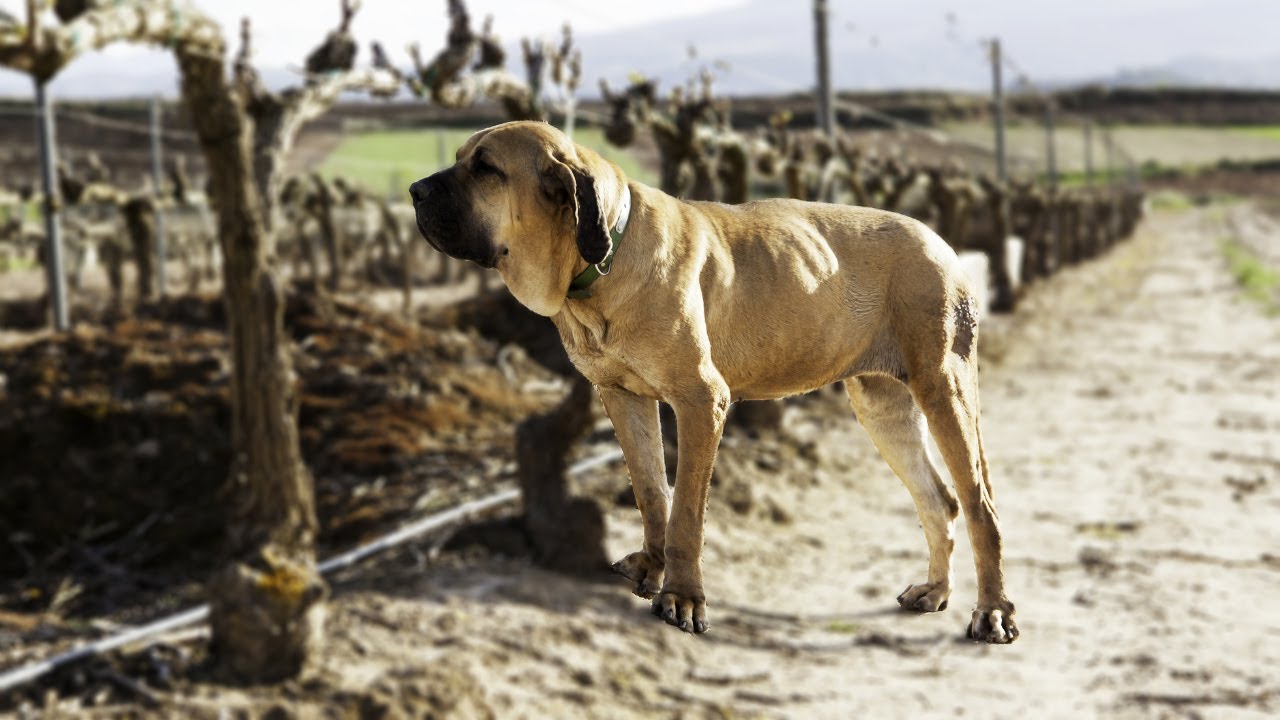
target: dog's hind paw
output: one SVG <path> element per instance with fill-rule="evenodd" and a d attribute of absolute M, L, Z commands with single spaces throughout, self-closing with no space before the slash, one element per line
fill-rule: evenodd
<path fill-rule="evenodd" d="M 972 640 L 996 644 L 1006 644 L 1014 642 L 1019 637 L 1019 631 L 1014 620 L 1015 610 L 1013 604 L 1007 601 L 1003 601 L 993 608 L 984 609 L 980 606 L 975 608 L 971 621 L 966 630 L 966 636 Z"/>
<path fill-rule="evenodd" d="M 634 583 L 633 593 L 644 599 L 653 599 L 662 587 L 664 571 L 664 564 L 653 559 L 648 553 L 642 551 L 633 553 L 618 561 L 611 566 L 612 571 L 626 578 Z"/>
<path fill-rule="evenodd" d="M 948 599 L 951 591 L 949 583 L 924 583 L 908 586 L 896 599 L 902 609 L 911 611 L 924 612 L 933 612 L 945 610 L 948 605 Z"/>

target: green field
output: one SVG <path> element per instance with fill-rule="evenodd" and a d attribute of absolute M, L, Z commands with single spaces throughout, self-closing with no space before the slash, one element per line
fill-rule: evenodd
<path fill-rule="evenodd" d="M 1258 126 L 1240 127 L 1232 128 L 1233 131 L 1250 135 L 1267 138 L 1275 140 L 1280 140 L 1280 125 L 1275 126 Z"/>
<path fill-rule="evenodd" d="M 325 160 L 319 170 L 326 177 L 344 176 L 371 190 L 392 192 L 396 188 L 406 188 L 411 182 L 452 164 L 455 152 L 476 129 L 468 128 L 432 128 L 416 130 L 382 130 L 349 135 Z M 629 177 L 647 184 L 656 184 L 656 174 L 642 166 L 630 152 L 608 145 L 599 128 L 578 128 L 575 139 L 618 164 Z"/>
<path fill-rule="evenodd" d="M 1192 168 L 1215 164 L 1220 160 L 1253 161 L 1280 158 L 1280 126 L 1232 127 L 1211 127 L 1168 125 L 1117 125 L 1110 128 L 1118 145 L 1128 151 L 1139 164 L 1150 163 L 1167 168 Z M 1038 169 L 1043 167 L 1047 140 L 1043 128 L 1037 124 L 1019 123 L 1008 127 L 1007 140 L 1011 162 L 1016 167 L 1020 161 Z M 1056 132 L 1055 147 L 1060 170 L 1065 175 L 1083 172 L 1085 154 L 1084 133 L 1081 126 L 1065 123 Z M 994 146 L 992 126 L 984 123 L 951 124 L 943 128 L 946 133 L 967 141 L 987 146 Z M 1095 173 L 1104 173 L 1106 154 L 1099 132 L 1095 132 L 1093 154 Z"/>

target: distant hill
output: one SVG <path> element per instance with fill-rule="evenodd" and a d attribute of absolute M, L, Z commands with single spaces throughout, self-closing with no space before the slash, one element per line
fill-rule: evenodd
<path fill-rule="evenodd" d="M 1228 87 L 1258 89 L 1271 89 L 1280 88 L 1280 55 L 1249 61 L 1229 60 L 1207 57 L 1186 57 L 1162 65 L 1129 70 L 1122 70 L 1108 77 L 1097 78 L 1094 83 L 1114 87 Z"/>

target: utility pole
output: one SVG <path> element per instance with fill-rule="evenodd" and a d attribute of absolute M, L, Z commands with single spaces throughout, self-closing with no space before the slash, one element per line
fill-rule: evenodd
<path fill-rule="evenodd" d="M 1093 185 L 1093 124 L 1091 120 L 1086 120 L 1083 127 L 1084 135 L 1084 152 L 1085 174 L 1085 182 L 1086 188 L 1092 189 Z"/>
<path fill-rule="evenodd" d="M 1046 100 L 1044 117 L 1046 138 L 1046 167 L 1048 188 L 1051 192 L 1056 191 L 1058 186 L 1058 171 L 1056 157 L 1056 140 L 1055 135 L 1056 129 L 1054 99 L 1051 97 Z"/>
<path fill-rule="evenodd" d="M 46 266 L 48 281 L 48 294 L 53 314 L 54 328 L 59 331 L 67 330 L 69 325 L 60 213 L 60 201 L 56 179 L 56 150 L 55 127 L 52 102 L 42 81 L 35 81 L 36 108 L 39 132 L 42 185 L 44 196 L 44 212 L 46 231 Z"/>
<path fill-rule="evenodd" d="M 166 256 L 165 219 L 163 191 L 162 152 L 162 101 L 158 95 L 153 98 L 150 106 L 152 171 L 153 186 L 156 198 L 155 217 L 155 236 L 156 284 L 158 297 L 164 298 L 166 291 Z"/>
<path fill-rule="evenodd" d="M 999 38 L 993 38 L 990 42 L 990 58 L 992 66 L 993 90 L 993 112 L 995 123 L 995 147 L 998 179 L 1002 183 L 1006 183 L 1008 179 L 1005 137 L 1005 108 L 1002 77 L 1002 59 L 1001 44 Z"/>
<path fill-rule="evenodd" d="M 828 13 L 827 0 L 814 0 L 814 19 L 817 68 L 817 115 L 816 124 L 828 138 L 833 136 L 835 127 L 834 108 L 834 100 L 830 75 L 830 62 L 828 36 Z"/>

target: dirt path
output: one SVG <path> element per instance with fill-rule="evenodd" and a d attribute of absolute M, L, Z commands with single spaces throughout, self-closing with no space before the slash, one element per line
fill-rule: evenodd
<path fill-rule="evenodd" d="M 481 702 L 501 718 L 746 717 L 1264 717 L 1280 711 L 1280 612 L 1273 606 L 1280 582 L 1280 322 L 1241 296 L 1225 269 L 1217 239 L 1230 230 L 1226 211 L 1210 209 L 1155 216 L 1135 239 L 1093 263 L 1060 274 L 1033 292 L 1015 317 L 984 326 L 984 431 L 1005 532 L 1010 597 L 1017 603 L 1023 637 L 1011 647 L 989 647 L 960 639 L 975 593 L 972 559 L 963 527 L 959 529 L 951 610 L 921 617 L 896 611 L 895 594 L 925 575 L 925 544 L 909 497 L 848 412 L 814 412 L 844 407 L 835 396 L 788 408 L 787 438 L 726 437 L 710 508 L 705 572 L 712 632 L 696 639 L 661 623 L 613 576 L 578 582 L 530 568 L 526 561 L 448 554 L 424 565 L 425 547 L 391 557 L 340 582 L 332 608 L 332 644 L 315 678 L 263 694 L 189 685 L 178 704 L 191 713 L 221 705 L 286 705 L 299 713 L 338 706 L 398 710 L 410 716 L 456 704 L 455 717 Z M 640 525 L 635 509 L 610 505 L 609 553 L 616 558 L 639 547 Z M 589 481 L 603 498 L 623 487 L 625 475 L 616 467 Z"/>

